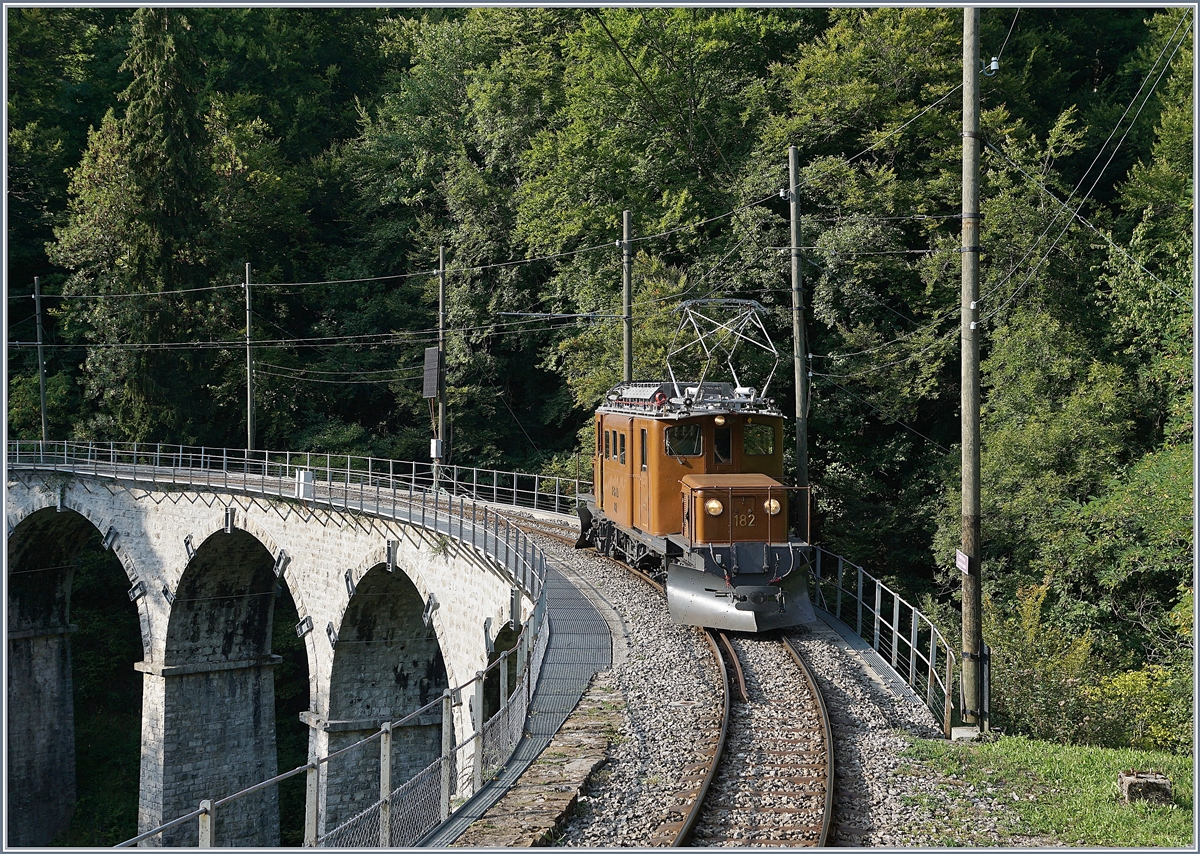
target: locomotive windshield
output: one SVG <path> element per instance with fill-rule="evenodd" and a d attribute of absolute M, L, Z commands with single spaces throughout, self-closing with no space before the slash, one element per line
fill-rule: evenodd
<path fill-rule="evenodd" d="M 769 456 L 774 454 L 774 445 L 775 431 L 773 425 L 765 424 L 745 424 L 743 434 L 744 452 L 748 455 L 762 455 Z"/>
<path fill-rule="evenodd" d="M 665 432 L 666 448 L 667 454 L 673 456 L 699 456 L 702 452 L 702 433 L 700 424 L 684 424 L 667 428 Z"/>

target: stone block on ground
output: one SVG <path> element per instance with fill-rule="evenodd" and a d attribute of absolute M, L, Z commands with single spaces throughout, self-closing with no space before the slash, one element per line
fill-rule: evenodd
<path fill-rule="evenodd" d="M 1153 803 L 1168 804 L 1172 802 L 1172 783 L 1165 775 L 1154 772 L 1129 770 L 1120 772 L 1118 776 L 1118 786 L 1123 799 L 1127 804 L 1137 800 L 1145 800 Z"/>

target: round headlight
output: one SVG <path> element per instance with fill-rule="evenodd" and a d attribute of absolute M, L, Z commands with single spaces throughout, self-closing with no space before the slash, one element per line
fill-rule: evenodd
<path fill-rule="evenodd" d="M 712 516 L 718 516 L 724 511 L 723 503 L 718 499 L 713 498 L 706 501 L 704 506 L 707 513 Z"/>
<path fill-rule="evenodd" d="M 763 505 L 765 511 L 772 516 L 779 514 L 781 507 L 780 502 L 774 498 L 768 498 Z"/>
<path fill-rule="evenodd" d="M 726 422 L 726 418 L 722 415 L 718 415 L 714 417 L 714 422 L 716 426 L 723 426 Z"/>

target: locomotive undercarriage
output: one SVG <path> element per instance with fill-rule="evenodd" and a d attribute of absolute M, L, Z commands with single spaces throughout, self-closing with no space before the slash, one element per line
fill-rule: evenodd
<path fill-rule="evenodd" d="M 626 563 L 662 581 L 664 574 L 669 608 L 673 622 L 732 631 L 759 632 L 814 622 L 807 581 L 811 547 L 803 543 L 769 544 L 763 543 L 691 544 L 679 536 L 656 537 L 622 529 L 589 502 L 578 506 L 582 530 L 576 548 L 594 547 L 600 553 Z"/>

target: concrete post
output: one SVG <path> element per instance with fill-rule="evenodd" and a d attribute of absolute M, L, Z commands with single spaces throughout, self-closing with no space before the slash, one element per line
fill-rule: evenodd
<path fill-rule="evenodd" d="M 198 838 L 198 848 L 209 848 L 214 846 L 215 842 L 214 824 L 215 820 L 215 812 L 212 799 L 206 799 L 201 801 L 199 805 L 202 811 L 199 817 Z"/>
<path fill-rule="evenodd" d="M 41 436 L 43 444 L 48 442 L 47 412 L 45 382 L 46 374 L 44 353 L 42 307 L 41 300 L 40 277 L 34 277 L 37 343 L 39 375 L 40 408 L 41 422 Z"/>
<path fill-rule="evenodd" d="M 632 254 L 631 231 L 631 211 L 625 210 L 622 217 L 623 227 L 622 252 L 623 265 L 623 294 L 622 305 L 623 327 L 623 377 L 625 382 L 632 382 L 632 364 L 633 360 L 632 349 L 633 328 L 632 317 Z"/>
<path fill-rule="evenodd" d="M 442 696 L 442 743 L 441 756 L 442 760 L 441 773 L 441 810 L 440 818 L 443 822 L 449 817 L 452 787 L 452 761 L 454 749 L 453 726 L 453 714 L 452 691 L 445 689 Z"/>
<path fill-rule="evenodd" d="M 320 772 L 320 765 L 314 760 L 306 774 L 306 805 L 305 812 L 304 847 L 315 847 L 317 843 L 319 820 Z"/>
<path fill-rule="evenodd" d="M 979 9 L 969 7 L 964 10 L 963 53 L 963 174 L 962 197 L 961 392 L 961 512 L 962 550 L 967 565 L 962 577 L 963 721 L 987 730 L 986 710 L 982 704 L 981 558 L 980 409 L 979 340 L 977 326 L 977 308 L 979 281 L 979 230 L 980 214 L 979 181 L 980 124 L 979 113 Z"/>
<path fill-rule="evenodd" d="M 793 355 L 795 384 L 796 476 L 795 485 L 803 487 L 808 486 L 807 416 L 808 390 L 808 376 L 804 363 L 806 352 L 804 317 L 802 261 L 799 247 L 800 242 L 798 187 L 799 156 L 797 147 L 791 146 L 789 150 L 789 198 L 790 202 L 792 299 Z"/>
<path fill-rule="evenodd" d="M 379 828 L 379 846 L 384 849 L 390 846 L 391 809 L 390 798 L 391 791 L 392 741 L 392 722 L 383 722 L 382 727 L 382 734 L 380 742 L 380 797 Z"/>

